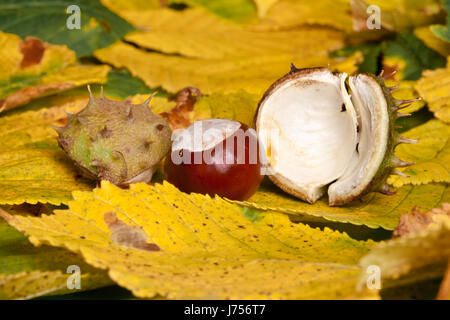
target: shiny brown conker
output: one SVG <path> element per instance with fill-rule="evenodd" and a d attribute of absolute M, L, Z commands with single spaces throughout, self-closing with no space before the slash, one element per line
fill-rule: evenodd
<path fill-rule="evenodd" d="M 263 178 L 262 165 L 260 160 L 258 139 L 255 131 L 244 124 L 236 121 L 223 119 L 209 119 L 196 122 L 179 133 L 175 133 L 171 154 L 166 158 L 164 171 L 166 179 L 184 192 L 207 194 L 212 196 L 216 195 L 234 200 L 244 200 L 249 198 L 258 188 Z"/>

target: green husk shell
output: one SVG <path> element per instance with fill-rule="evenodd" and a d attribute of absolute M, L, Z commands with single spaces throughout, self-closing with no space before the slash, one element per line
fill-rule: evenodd
<path fill-rule="evenodd" d="M 379 100 L 381 104 L 375 104 L 379 110 L 384 110 L 384 100 L 387 110 L 382 111 L 385 116 L 372 119 L 386 119 L 387 123 L 383 123 L 383 130 L 388 130 L 380 148 L 376 157 L 376 161 L 371 163 L 371 168 L 377 170 L 366 170 L 366 181 L 358 186 L 353 184 L 351 192 L 335 195 L 333 199 L 329 198 L 329 206 L 344 205 L 365 194 L 372 192 L 381 192 L 385 194 L 392 194 L 386 182 L 387 178 L 392 174 L 403 174 L 395 168 L 413 165 L 398 159 L 394 155 L 395 147 L 400 143 L 414 143 L 418 141 L 401 137 L 396 130 L 395 122 L 398 117 L 408 116 L 397 111 L 404 105 L 413 101 L 399 101 L 393 98 L 391 94 L 395 88 L 386 87 L 383 77 L 370 74 L 362 74 L 357 76 L 367 82 L 373 95 Z M 282 102 L 274 108 L 273 102 L 268 102 L 271 95 L 280 88 L 285 88 L 289 85 L 302 87 L 319 83 L 315 80 L 308 80 L 309 75 L 327 73 L 331 77 L 336 76 L 341 78 L 342 74 L 330 72 L 327 68 L 316 68 L 298 69 L 292 65 L 290 72 L 271 85 L 260 101 L 254 119 L 254 126 L 258 133 L 265 130 L 261 125 L 270 121 L 283 131 L 283 125 L 277 122 L 280 118 L 269 116 L 270 112 L 280 113 L 285 106 Z M 336 181 L 330 181 L 328 185 L 321 187 L 322 191 L 313 191 L 315 187 L 308 188 L 307 184 L 297 185 L 290 177 L 276 172 L 268 177 L 279 187 L 286 192 L 307 202 L 313 203 L 322 196 L 324 190 Z M 272 105 L 272 110 L 264 116 L 260 115 L 261 111 L 268 103 Z M 345 92 L 351 90 L 347 79 Z M 317 93 L 317 99 L 321 99 L 323 94 Z M 367 153 L 370 160 L 375 155 Z M 358 121 L 358 131 L 368 129 L 361 129 Z M 268 167 L 273 167 L 269 160 Z M 269 154 L 273 153 L 272 148 L 267 154 Z M 278 100 L 281 93 L 277 92 Z M 358 153 L 358 143 L 355 148 Z M 288 104 L 293 101 L 284 101 Z"/>
<path fill-rule="evenodd" d="M 110 100 L 104 97 L 103 92 L 99 98 L 93 98 L 91 91 L 88 105 L 76 115 L 69 115 L 67 125 L 61 128 L 55 128 L 59 134 L 58 140 L 59 145 L 81 170 L 83 174 L 89 178 L 97 180 L 107 180 L 116 185 L 123 186 L 133 183 L 150 181 L 156 166 L 170 149 L 171 141 L 171 131 L 166 119 L 152 113 L 148 105 L 150 99 L 139 105 L 134 105 L 126 101 L 122 102 Z"/>
<path fill-rule="evenodd" d="M 380 76 L 376 76 L 372 74 L 365 74 L 374 79 L 379 85 L 382 88 L 384 96 L 387 102 L 388 107 L 390 135 L 387 144 L 387 150 L 382 163 L 368 188 L 360 195 L 363 195 L 372 192 L 380 192 L 387 195 L 391 195 L 395 193 L 390 190 L 386 181 L 391 174 L 402 174 L 396 169 L 399 167 L 405 167 L 415 164 L 399 160 L 394 154 L 395 148 L 401 143 L 416 143 L 418 140 L 410 140 L 403 137 L 398 133 L 395 123 L 399 117 L 409 116 L 409 114 L 404 114 L 398 111 L 408 105 L 411 101 L 403 101 L 393 98 L 392 93 L 396 88 L 390 88 L 385 85 L 384 77 Z"/>

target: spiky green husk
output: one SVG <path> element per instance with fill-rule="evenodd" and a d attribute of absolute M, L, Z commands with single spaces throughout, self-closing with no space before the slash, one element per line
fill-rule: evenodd
<path fill-rule="evenodd" d="M 414 164 L 399 159 L 394 155 L 396 146 L 402 143 L 416 143 L 417 141 L 404 138 L 397 131 L 395 123 L 398 118 L 410 115 L 401 113 L 398 111 L 406 106 L 404 105 L 414 101 L 403 101 L 395 99 L 392 95 L 392 93 L 398 86 L 390 88 L 385 85 L 385 79 L 381 76 L 376 76 L 372 74 L 365 74 L 375 80 L 383 91 L 384 97 L 386 99 L 389 117 L 389 137 L 384 158 L 377 172 L 367 187 L 359 196 L 360 197 L 371 192 L 379 192 L 386 195 L 392 195 L 396 192 L 391 191 L 387 183 L 388 177 L 393 174 L 404 175 L 396 169 L 399 167 L 406 167 Z M 355 199 L 356 198 L 349 198 L 336 201 L 332 204 L 334 206 L 343 205 Z"/>
<path fill-rule="evenodd" d="M 395 157 L 394 152 L 397 145 L 401 143 L 415 143 L 417 141 L 404 138 L 399 135 L 396 129 L 395 122 L 398 117 L 408 116 L 408 114 L 399 113 L 398 110 L 404 108 L 402 105 L 412 102 L 417 99 L 409 101 L 399 101 L 393 98 L 392 93 L 397 87 L 390 88 L 385 85 L 384 78 L 368 74 L 364 74 L 371 79 L 380 87 L 386 103 L 389 124 L 387 124 L 388 132 L 385 151 L 379 166 L 367 185 L 362 190 L 356 194 L 342 196 L 332 200 L 330 199 L 329 206 L 335 206 L 344 205 L 359 197 L 371 192 L 379 192 L 389 195 L 395 193 L 390 191 L 389 187 L 386 182 L 387 178 L 392 174 L 405 175 L 396 169 L 398 167 L 405 167 L 413 164 L 401 160 Z M 265 99 L 280 85 L 286 81 L 306 73 L 315 72 L 326 69 L 322 68 L 318 68 L 298 69 L 292 64 L 291 69 L 289 73 L 275 82 L 266 92 L 260 101 L 254 119 L 254 126 L 257 127 L 257 119 L 258 113 Z M 285 185 L 278 175 L 268 175 L 272 181 L 283 190 L 295 196 L 308 202 L 313 203 L 314 201 L 291 185 Z"/>
<path fill-rule="evenodd" d="M 393 174 L 402 174 L 396 169 L 399 167 L 405 167 L 415 164 L 399 160 L 394 154 L 396 146 L 402 143 L 416 143 L 416 140 L 410 140 L 400 136 L 396 129 L 395 122 L 400 117 L 409 116 L 409 114 L 400 113 L 399 110 L 405 107 L 404 105 L 413 101 L 404 101 L 396 100 L 392 95 L 392 93 L 398 86 L 390 88 L 385 85 L 384 77 L 367 74 L 370 76 L 379 84 L 383 91 L 384 96 L 387 102 L 389 118 L 390 135 L 387 144 L 387 150 L 380 168 L 367 189 L 363 194 L 366 194 L 370 192 L 380 192 L 387 195 L 393 194 L 395 192 L 390 191 L 387 181 L 388 177 Z"/>
<path fill-rule="evenodd" d="M 134 105 L 128 102 L 121 102 L 109 100 L 102 95 L 96 99 L 90 93 L 90 100 L 87 106 L 76 115 L 69 115 L 67 126 L 60 128 L 54 128 L 59 132 L 58 141 L 60 146 L 82 171 L 85 176 L 98 180 L 107 180 L 117 185 L 122 186 L 138 182 L 149 182 L 152 176 L 155 167 L 170 149 L 171 137 L 171 130 L 166 120 L 152 113 L 148 106 L 149 100 L 140 105 Z"/>

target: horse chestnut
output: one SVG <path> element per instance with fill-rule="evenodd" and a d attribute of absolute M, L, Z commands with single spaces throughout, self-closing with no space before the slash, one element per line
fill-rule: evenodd
<path fill-rule="evenodd" d="M 224 197 L 235 200 L 244 200 L 248 198 L 258 189 L 263 177 L 259 151 L 258 139 L 255 131 L 244 124 L 233 120 L 217 119 L 210 119 L 196 122 L 178 134 L 174 133 L 175 138 L 172 147 L 171 155 L 165 161 L 165 176 L 168 181 L 176 186 L 182 191 L 189 193 L 193 192 Z"/>

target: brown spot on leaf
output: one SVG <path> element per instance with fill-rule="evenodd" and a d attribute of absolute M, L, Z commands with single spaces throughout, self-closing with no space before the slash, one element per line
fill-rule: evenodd
<path fill-rule="evenodd" d="M 450 215 L 450 203 L 443 203 L 442 208 L 434 208 L 427 212 L 423 213 L 416 207 L 414 207 L 411 213 L 401 215 L 399 223 L 393 233 L 393 237 L 397 237 L 401 236 L 424 229 L 426 226 L 434 221 L 434 216 L 439 215 Z"/>
<path fill-rule="evenodd" d="M 107 21 L 104 19 L 100 19 L 99 22 L 100 25 L 106 32 L 110 33 L 112 32 L 112 28 L 108 21 Z"/>
<path fill-rule="evenodd" d="M 179 92 L 175 99 L 177 105 L 168 112 L 161 113 L 161 115 L 167 119 L 172 130 L 178 129 L 182 129 L 188 127 L 191 123 L 189 116 L 189 112 L 193 111 L 194 105 L 197 99 L 201 94 L 200 90 L 194 87 L 186 87 Z"/>
<path fill-rule="evenodd" d="M 150 147 L 154 142 L 152 141 L 144 141 L 143 145 L 144 149 L 149 149 Z"/>
<path fill-rule="evenodd" d="M 44 54 L 46 48 L 43 42 L 37 38 L 27 37 L 20 45 L 20 51 L 23 55 L 23 57 L 20 66 L 24 68 L 38 64 L 39 64 Z"/>
<path fill-rule="evenodd" d="M 416 207 L 414 207 L 411 213 L 401 215 L 398 225 L 392 235 L 396 237 L 405 235 L 409 233 L 417 231 L 423 228 L 431 222 L 427 213 L 423 213 Z"/>
<path fill-rule="evenodd" d="M 104 221 L 111 233 L 111 240 L 118 245 L 148 251 L 160 251 L 159 246 L 153 243 L 148 243 L 148 237 L 145 233 L 140 227 L 127 225 L 128 224 L 117 218 L 116 212 L 105 212 L 104 215 Z"/>
<path fill-rule="evenodd" d="M 107 138 L 111 137 L 112 133 L 112 131 L 107 129 L 106 125 L 100 132 L 101 137 L 103 138 Z"/>

